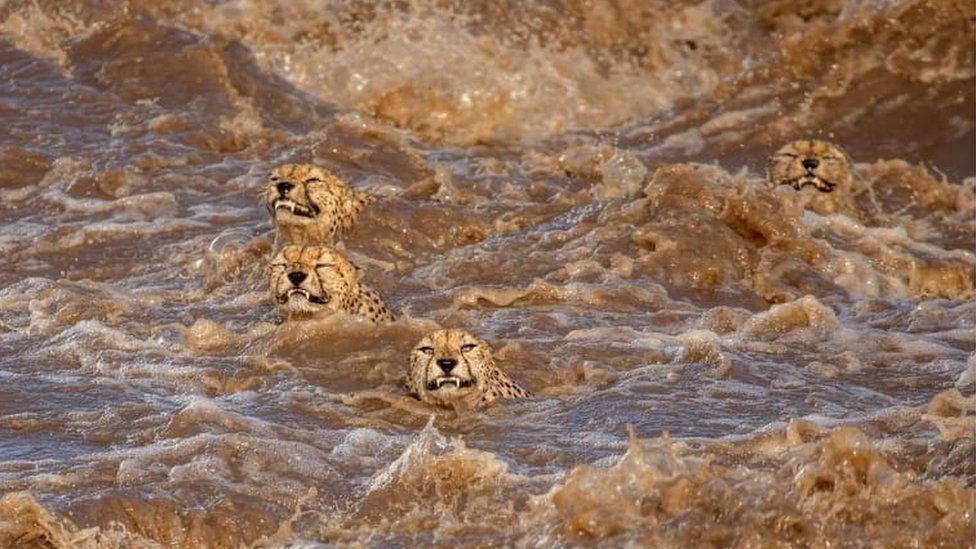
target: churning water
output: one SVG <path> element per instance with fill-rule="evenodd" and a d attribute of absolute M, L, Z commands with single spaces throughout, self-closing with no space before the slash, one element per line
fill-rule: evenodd
<path fill-rule="evenodd" d="M 0 547 L 266 547 L 334 544 L 480 546 L 618 545 L 775 547 L 792 546 L 972 547 L 974 543 L 974 351 L 976 8 L 969 0 L 549 0 L 545 2 L 416 0 L 402 2 L 219 0 L 7 0 L 0 10 Z M 278 324 L 264 275 L 274 236 L 259 194 L 269 170 L 283 162 L 315 162 L 377 197 L 343 247 L 401 318 L 378 328 L 346 318 Z M 465 328 L 491 342 L 500 365 L 537 397 L 480 410 L 436 410 L 405 396 L 402 385 L 409 349 L 425 332 L 438 326 Z M 851 155 L 865 200 L 829 216 L 805 208 L 794 190 L 763 185 L 765 159 L 784 142 L 809 136 L 834 141 Z"/>

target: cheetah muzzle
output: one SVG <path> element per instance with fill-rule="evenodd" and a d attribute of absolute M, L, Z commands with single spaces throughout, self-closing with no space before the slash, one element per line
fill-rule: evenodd
<path fill-rule="evenodd" d="M 319 213 L 319 209 L 315 205 L 310 202 L 308 207 L 299 204 L 288 198 L 279 197 L 274 200 L 273 205 L 274 211 L 285 210 L 296 216 L 309 218 L 313 218 Z"/>
<path fill-rule="evenodd" d="M 428 381 L 427 386 L 427 391 L 434 391 L 440 389 L 446 384 L 451 384 L 457 389 L 473 387 L 475 383 L 473 379 L 462 379 L 455 376 L 448 376 L 440 376 L 432 381 Z"/>
<path fill-rule="evenodd" d="M 326 305 L 330 300 L 328 294 L 320 295 L 314 295 L 307 290 L 300 288 L 292 288 L 287 290 L 284 294 L 279 294 L 277 298 L 278 305 L 286 305 L 293 296 L 298 296 L 303 298 L 307 301 L 319 305 Z"/>

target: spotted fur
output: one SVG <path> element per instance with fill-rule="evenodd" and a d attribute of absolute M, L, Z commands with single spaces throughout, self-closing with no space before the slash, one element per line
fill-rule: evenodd
<path fill-rule="evenodd" d="M 375 199 L 349 187 L 327 169 L 309 164 L 286 164 L 272 170 L 265 188 L 265 203 L 275 225 L 279 244 L 316 245 L 332 245 L 352 228 L 360 212 Z"/>
<path fill-rule="evenodd" d="M 529 398 L 532 394 L 515 383 L 495 365 L 490 347 L 483 341 L 462 330 L 437 330 L 422 338 L 411 352 L 407 375 L 407 389 L 421 400 L 428 403 L 443 406 L 462 404 L 469 406 L 485 406 L 500 398 L 509 399 Z M 457 363 L 447 370 L 440 364 L 450 364 L 445 360 Z"/>
<path fill-rule="evenodd" d="M 285 246 L 272 261 L 269 274 L 271 295 L 283 318 L 307 318 L 331 314 L 340 311 L 376 322 L 392 321 L 394 317 L 377 293 L 360 281 L 362 271 L 349 262 L 342 254 L 330 248 L 322 246 Z"/>

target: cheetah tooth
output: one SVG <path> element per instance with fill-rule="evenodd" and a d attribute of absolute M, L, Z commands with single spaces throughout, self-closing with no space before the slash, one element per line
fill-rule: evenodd
<path fill-rule="evenodd" d="M 456 377 L 442 377 L 437 380 L 437 384 L 438 388 L 447 383 L 453 383 L 456 388 L 460 388 L 461 384 L 461 380 Z"/>

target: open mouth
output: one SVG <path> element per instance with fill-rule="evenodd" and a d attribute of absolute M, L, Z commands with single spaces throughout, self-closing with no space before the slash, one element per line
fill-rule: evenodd
<path fill-rule="evenodd" d="M 315 217 L 316 212 L 309 208 L 286 198 L 278 198 L 273 202 L 273 207 L 276 212 L 280 210 L 286 210 L 294 215 L 311 218 Z"/>
<path fill-rule="evenodd" d="M 279 304 L 286 304 L 293 296 L 298 295 L 304 297 L 304 299 L 312 303 L 323 305 L 328 303 L 329 299 L 328 296 L 323 297 L 323 296 L 312 295 L 309 291 L 301 288 L 292 288 L 277 297 Z"/>
<path fill-rule="evenodd" d="M 446 385 L 455 387 L 459 389 L 471 387 L 475 384 L 473 379 L 462 379 L 455 376 L 442 376 L 427 382 L 427 390 L 433 391 L 441 388 Z"/>
<path fill-rule="evenodd" d="M 831 192 L 836 186 L 835 184 L 811 173 L 808 173 L 802 177 L 782 182 L 785 184 L 790 184 L 794 189 L 799 190 L 803 189 L 804 187 L 811 186 L 824 193 Z"/>
<path fill-rule="evenodd" d="M 836 185 L 820 177 L 813 174 L 808 174 L 800 179 L 800 187 L 808 186 L 812 186 L 821 192 L 829 192 L 833 190 Z"/>

